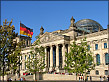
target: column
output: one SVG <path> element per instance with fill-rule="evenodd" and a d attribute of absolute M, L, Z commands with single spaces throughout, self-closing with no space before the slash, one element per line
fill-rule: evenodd
<path fill-rule="evenodd" d="M 47 48 L 45 46 L 45 62 L 44 60 L 45 66 L 44 71 L 48 70 L 47 69 Z"/>
<path fill-rule="evenodd" d="M 68 44 L 68 54 L 70 51 L 70 44 Z"/>
<path fill-rule="evenodd" d="M 25 54 L 23 54 L 22 57 L 22 68 L 24 71 L 25 67 Z"/>
<path fill-rule="evenodd" d="M 50 72 L 52 70 L 53 66 L 53 48 L 54 47 L 50 46 Z"/>
<path fill-rule="evenodd" d="M 65 54 L 66 50 L 65 52 L 66 48 L 65 50 L 65 44 L 63 44 L 62 49 L 62 68 L 64 68 L 65 64 Z"/>
<path fill-rule="evenodd" d="M 28 40 L 24 40 L 25 42 L 25 46 L 27 46 L 26 41 Z"/>
<path fill-rule="evenodd" d="M 28 45 L 26 46 L 30 46 L 30 40 L 28 40 Z"/>
<path fill-rule="evenodd" d="M 45 63 L 47 67 L 47 48 L 45 46 Z"/>
<path fill-rule="evenodd" d="M 59 47 L 60 46 L 56 45 L 56 71 L 59 72 Z"/>
<path fill-rule="evenodd" d="M 31 40 L 29 40 L 29 45 L 31 45 Z"/>

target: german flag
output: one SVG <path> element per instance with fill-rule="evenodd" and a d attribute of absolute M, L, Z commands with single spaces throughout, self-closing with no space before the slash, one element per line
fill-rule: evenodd
<path fill-rule="evenodd" d="M 31 29 L 25 26 L 24 24 L 20 23 L 20 34 L 25 35 L 26 35 L 32 38 L 33 33 L 33 29 Z"/>

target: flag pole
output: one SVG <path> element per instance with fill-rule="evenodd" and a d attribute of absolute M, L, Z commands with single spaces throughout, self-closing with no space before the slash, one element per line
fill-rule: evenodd
<path fill-rule="evenodd" d="M 20 55 L 19 57 L 19 75 L 18 75 L 20 79 Z M 19 30 L 19 41 L 21 41 L 21 37 L 20 32 Z M 21 25 L 21 20 L 20 23 Z"/>
<path fill-rule="evenodd" d="M 21 21 L 20 21 L 20 24 L 21 24 Z M 19 34 L 20 34 L 20 31 L 19 31 Z M 19 29 L 20 30 L 20 29 Z"/>

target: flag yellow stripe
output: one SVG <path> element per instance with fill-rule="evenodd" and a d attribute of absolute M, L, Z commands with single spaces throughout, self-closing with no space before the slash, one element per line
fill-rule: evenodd
<path fill-rule="evenodd" d="M 32 38 L 32 35 L 30 34 L 25 33 L 24 31 L 20 30 L 20 34 L 25 35 L 26 35 Z"/>

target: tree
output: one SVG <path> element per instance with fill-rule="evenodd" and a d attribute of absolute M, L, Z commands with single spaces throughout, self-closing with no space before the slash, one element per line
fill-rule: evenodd
<path fill-rule="evenodd" d="M 92 68 L 93 70 L 95 66 L 94 61 L 94 59 L 92 55 L 92 53 L 93 52 L 89 51 L 89 45 L 88 45 L 85 37 L 83 40 L 82 39 L 80 45 L 76 44 L 75 40 L 73 43 L 73 44 L 70 45 L 70 52 L 65 54 L 66 59 L 65 62 L 66 64 L 65 69 L 69 71 L 68 72 L 72 73 L 76 73 L 76 81 L 77 79 L 77 75 L 79 74 L 83 74 L 84 72 L 86 78 L 86 74 L 87 72 L 92 70 Z"/>
<path fill-rule="evenodd" d="M 30 72 L 35 73 L 35 81 L 36 79 L 36 73 L 38 72 L 42 72 L 42 71 L 45 67 L 44 60 L 45 56 L 43 55 L 45 55 L 44 50 L 44 48 L 38 44 L 40 44 L 40 38 L 38 36 L 36 37 L 37 39 L 34 46 L 32 46 L 32 51 L 30 53 L 31 58 L 29 57 L 28 57 L 26 62 L 27 70 Z"/>
<path fill-rule="evenodd" d="M 3 71 L 0 71 L 2 73 L 0 73 L 3 77 L 3 82 L 4 82 L 4 76 L 6 73 L 6 72 L 8 65 L 8 56 L 12 53 L 14 53 L 12 52 L 14 51 L 16 47 L 16 43 L 17 42 L 13 41 L 17 35 L 18 34 L 14 32 L 15 28 L 13 24 L 11 27 L 12 21 L 11 19 L 11 22 L 6 22 L 8 21 L 6 19 L 4 23 L 3 21 L 3 26 L 0 26 L 0 69 Z M 9 23 L 9 25 L 7 24 Z"/>
<path fill-rule="evenodd" d="M 22 56 L 21 51 L 23 47 L 24 49 L 23 43 L 24 45 L 24 41 L 21 41 L 17 43 L 16 41 L 16 46 L 15 51 L 12 51 L 14 52 L 9 55 L 8 56 L 8 64 L 10 68 L 8 68 L 9 70 L 13 70 L 13 74 L 17 74 L 16 73 L 19 69 L 17 68 L 21 65 L 20 58 Z"/>

